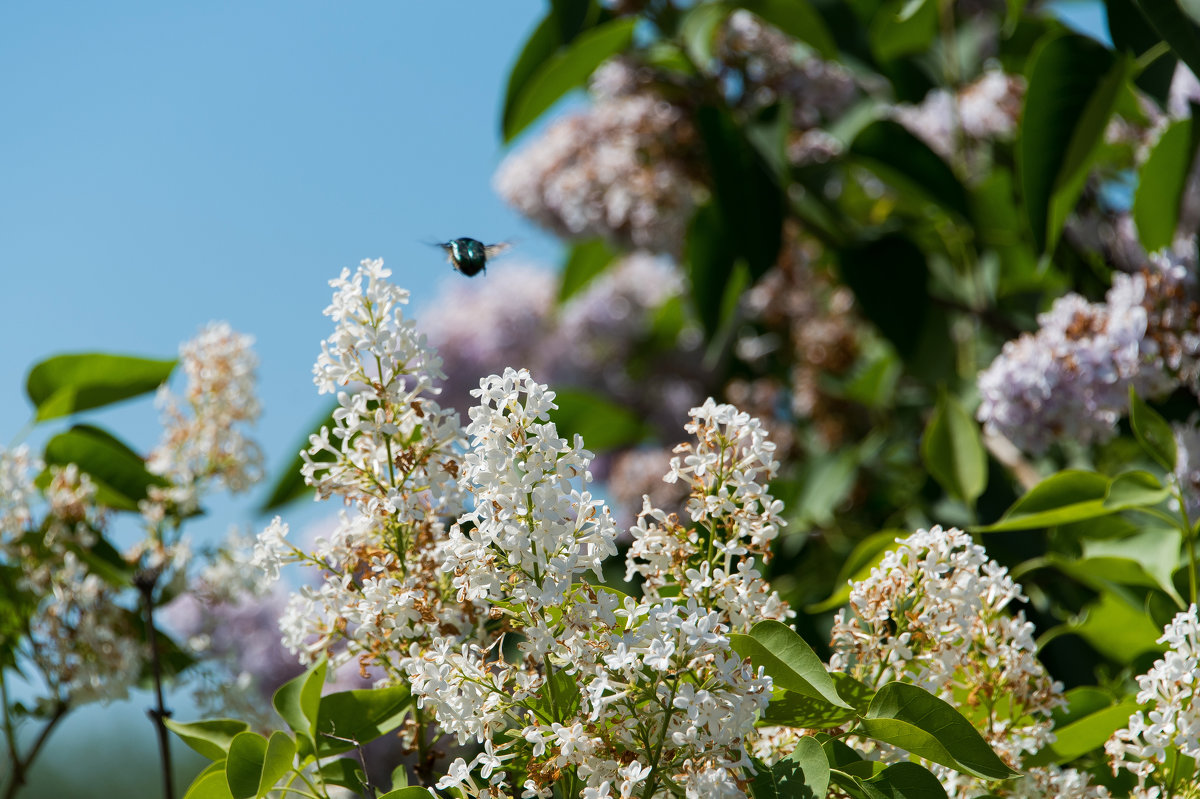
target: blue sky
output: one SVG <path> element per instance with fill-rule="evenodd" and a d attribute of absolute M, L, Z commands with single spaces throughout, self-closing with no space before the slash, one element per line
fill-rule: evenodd
<path fill-rule="evenodd" d="M 451 272 L 441 252 L 423 243 L 466 235 L 486 240 L 517 239 L 514 257 L 554 264 L 559 247 L 506 208 L 490 188 L 493 173 L 504 153 L 496 123 L 508 68 L 544 9 L 544 0 L 402 2 L 391 0 L 166 3 L 116 0 L 99 3 L 44 1 L 0 5 L 0 274 L 5 307 L 0 318 L 0 444 L 10 443 L 31 415 L 22 384 L 31 364 L 57 352 L 98 350 L 168 357 L 209 320 L 222 319 L 257 338 L 264 417 L 257 431 L 273 470 L 292 457 L 294 443 L 324 405 L 311 382 L 311 365 L 331 325 L 320 313 L 329 301 L 328 279 L 365 257 L 383 257 L 419 307 L 430 302 L 440 281 L 467 279 Z M 90 709 L 55 735 L 54 743 L 91 758 L 74 788 L 94 788 L 93 777 L 121 780 L 140 770 L 124 747 L 136 746 L 153 762 L 151 728 L 142 715 L 143 698 L 113 707 Z M 105 412 L 98 419 L 144 452 L 159 433 L 154 409 L 145 401 Z M 252 499 L 220 504 L 192 530 L 202 539 L 219 538 L 231 522 L 253 522 Z M 117 724 L 129 735 L 116 750 L 94 738 L 94 729 Z M 63 424 L 40 429 L 26 439 L 37 446 Z M 307 504 L 289 515 L 311 519 L 317 510 Z M 504 280 L 502 263 L 479 280 Z M 52 775 L 53 751 L 41 765 Z"/>
<path fill-rule="evenodd" d="M 517 257 L 555 263 L 559 248 L 505 207 L 492 191 L 490 180 L 503 154 L 497 120 L 508 68 L 544 9 L 543 0 L 404 2 L 286 0 L 282 2 L 203 2 L 7 3 L 0 7 L 0 99 L 6 112 L 0 135 L 0 277 L 7 304 L 0 325 L 7 345 L 0 350 L 0 443 L 9 443 L 30 415 L 22 384 L 29 365 L 54 352 L 99 350 L 169 356 L 207 321 L 221 318 L 256 337 L 265 416 L 258 431 L 271 466 L 280 467 L 326 400 L 315 395 L 310 369 L 327 324 L 328 279 L 365 257 L 383 257 L 419 307 L 431 300 L 440 281 L 466 279 L 451 273 L 442 253 L 424 243 L 466 235 L 485 240 L 518 239 Z M 154 412 L 143 403 L 105 414 L 100 420 L 144 451 L 158 436 Z M 503 280 L 501 267 L 478 279 Z M 245 517 L 234 509 L 213 521 Z"/>

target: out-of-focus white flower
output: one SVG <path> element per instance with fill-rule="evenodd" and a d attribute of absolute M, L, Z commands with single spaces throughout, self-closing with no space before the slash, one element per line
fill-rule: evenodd
<path fill-rule="evenodd" d="M 32 524 L 32 508 L 38 497 L 38 493 L 32 479 L 32 473 L 40 471 L 43 465 L 31 454 L 27 445 L 21 445 L 11 449 L 0 448 L 0 546 L 7 540 L 20 536 Z"/>
<path fill-rule="evenodd" d="M 234 492 L 244 491 L 262 477 L 262 455 L 258 445 L 244 432 L 244 427 L 255 423 L 260 415 L 260 406 L 255 393 L 255 373 L 257 359 L 252 350 L 253 337 L 235 333 L 226 322 L 213 322 L 196 337 L 180 346 L 180 361 L 186 380 L 183 398 L 175 397 L 165 385 L 159 391 L 158 402 L 163 412 L 164 437 L 147 458 L 147 467 L 151 472 L 168 478 L 174 484 L 167 490 L 153 488 L 143 510 L 152 521 L 161 517 L 163 502 L 173 503 L 182 514 L 194 509 L 204 483 L 211 480 Z"/>

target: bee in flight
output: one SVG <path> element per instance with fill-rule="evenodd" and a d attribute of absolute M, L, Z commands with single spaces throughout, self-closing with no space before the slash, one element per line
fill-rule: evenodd
<path fill-rule="evenodd" d="M 449 261 L 455 269 L 466 276 L 471 277 L 481 272 L 486 272 L 487 259 L 495 256 L 505 251 L 511 246 L 508 242 L 486 245 L 475 239 L 463 237 L 434 245 L 441 247 L 446 253 Z"/>

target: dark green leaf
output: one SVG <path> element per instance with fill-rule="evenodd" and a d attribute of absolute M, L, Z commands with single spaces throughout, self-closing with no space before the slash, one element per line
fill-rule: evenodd
<path fill-rule="evenodd" d="M 1116 49 L 1123 51 L 1136 58 L 1160 44 L 1163 39 L 1153 29 L 1146 18 L 1132 0 L 1104 0 L 1109 33 Z M 1170 85 L 1179 59 L 1169 54 L 1157 58 L 1137 75 L 1136 85 L 1162 106 L 1166 107 Z"/>
<path fill-rule="evenodd" d="M 1115 510 L 1153 506 L 1162 502 L 1170 496 L 1170 490 L 1165 488 L 1153 474 L 1138 469 L 1120 474 L 1113 478 L 1104 501 L 1105 507 Z"/>
<path fill-rule="evenodd" d="M 365 775 L 358 760 L 353 758 L 340 758 L 323 762 L 319 772 L 323 781 L 327 784 L 343 787 L 357 794 L 365 794 L 364 785 Z M 403 770 L 405 766 L 399 766 L 397 770 Z"/>
<path fill-rule="evenodd" d="M 893 681 L 882 687 L 876 694 L 862 722 L 864 732 L 871 737 L 899 747 L 933 762 L 980 778 L 1000 780 L 1017 776 L 992 750 L 967 719 L 946 702 L 915 686 Z"/>
<path fill-rule="evenodd" d="M 1175 0 L 1133 0 L 1160 38 L 1167 42 L 1171 48 L 1190 68 L 1196 74 L 1200 74 L 1200 29 L 1193 18 L 1184 11 L 1180 3 Z"/>
<path fill-rule="evenodd" d="M 311 493 L 313 489 L 305 483 L 301 470 L 304 462 L 301 456 L 296 454 L 277 478 L 266 501 L 259 509 L 259 513 L 265 514 Z M 309 448 L 311 434 L 319 434 L 322 427 L 332 430 L 336 426 L 332 415 L 339 405 L 335 400 L 327 410 L 319 416 L 319 421 L 309 428 L 313 432 L 307 435 L 292 448 L 296 453 Z M 334 456 L 325 450 L 311 457 L 314 461 L 325 462 L 333 461 Z M 337 440 L 331 438 L 334 447 L 338 446 Z"/>
<path fill-rule="evenodd" d="M 887 767 L 881 773 L 870 779 L 869 784 L 890 799 L 944 799 L 947 795 L 941 783 L 933 773 L 919 764 L 910 762 L 900 762 Z"/>
<path fill-rule="evenodd" d="M 1117 56 L 1090 38 L 1076 35 L 1063 35 L 1046 42 L 1034 53 L 1017 147 L 1018 164 L 1028 217 L 1037 246 L 1043 251 L 1052 251 L 1067 215 L 1074 208 L 1095 151 L 1129 71 L 1128 58 Z"/>
<path fill-rule="evenodd" d="M 1177 452 L 1174 433 L 1169 423 L 1138 396 L 1135 389 L 1130 386 L 1130 423 L 1137 440 L 1144 450 L 1161 466 L 1170 473 L 1176 468 Z"/>
<path fill-rule="evenodd" d="M 39 363 L 31 369 L 26 382 L 26 392 L 36 409 L 38 421 L 62 417 L 79 411 L 103 406 L 154 391 L 168 379 L 177 362 L 173 360 L 157 360 L 100 353 L 87 353 L 55 356 Z"/>
<path fill-rule="evenodd" d="M 970 528 L 975 532 L 994 532 L 1043 528 L 1102 516 L 1115 512 L 1104 506 L 1104 498 L 1108 493 L 1109 480 L 1099 473 L 1076 470 L 1064 470 L 1048 477 L 1024 495 L 995 524 Z"/>
<path fill-rule="evenodd" d="M 1162 134 L 1139 171 L 1138 182 L 1132 210 L 1141 243 L 1150 252 L 1164 248 L 1172 243 L 1178 225 L 1184 190 L 1198 148 L 1197 129 L 1190 117 L 1172 123 Z"/>
<path fill-rule="evenodd" d="M 542 62 L 516 93 L 504 116 L 503 133 L 505 141 L 510 141 L 569 91 L 581 85 L 599 65 L 612 56 L 627 49 L 632 42 L 633 30 L 637 20 L 631 17 L 613 20 L 581 33 L 568 46 Z"/>
<path fill-rule="evenodd" d="M 815 730 L 836 727 L 853 719 L 857 712 L 864 712 L 873 697 L 873 691 L 848 675 L 838 672 L 831 672 L 831 677 L 838 695 L 855 709 L 851 710 L 835 706 L 824 699 L 777 688 L 761 719 L 761 723 Z"/>
<path fill-rule="evenodd" d="M 556 389 L 554 403 L 558 406 L 551 414 L 551 419 L 555 424 L 559 434 L 570 441 L 576 433 L 583 437 L 585 446 L 594 452 L 610 450 L 635 444 L 646 435 L 646 428 L 642 420 L 627 408 L 586 389 Z"/>
<path fill-rule="evenodd" d="M 587 241 L 576 243 L 571 249 L 560 278 L 558 302 L 563 303 L 589 283 L 592 279 L 603 272 L 617 255 L 602 239 L 592 239 Z"/>
<path fill-rule="evenodd" d="M 322 688 L 324 684 L 327 670 L 327 662 L 322 660 L 301 674 L 289 681 L 276 690 L 272 702 L 274 708 L 294 732 L 313 748 Z"/>
<path fill-rule="evenodd" d="M 743 658 L 749 658 L 755 667 L 763 667 L 778 687 L 817 699 L 821 699 L 839 708 L 850 709 L 849 705 L 840 697 L 828 672 L 820 659 L 806 642 L 791 628 L 778 621 L 769 620 L 756 623 L 748 634 L 730 634 L 731 647 Z"/>
<path fill-rule="evenodd" d="M 246 731 L 236 735 L 231 742 L 226 763 L 226 776 L 229 789 L 235 799 L 246 799 L 257 796 L 268 744 L 267 739 L 257 733 Z"/>
<path fill-rule="evenodd" d="M 948 493 L 972 507 L 987 486 L 987 457 L 978 428 L 974 420 L 954 397 L 943 389 L 921 440 L 921 452 L 926 468 Z"/>
<path fill-rule="evenodd" d="M 697 316 L 705 330 L 706 338 L 712 339 L 720 327 L 722 306 L 726 285 L 733 272 L 737 256 L 725 230 L 721 215 L 715 204 L 710 203 L 698 208 L 689 224 L 685 246 L 685 260 L 688 269 L 692 297 Z"/>
<path fill-rule="evenodd" d="M 114 509 L 136 511 L 140 500 L 146 499 L 149 486 L 169 486 L 168 481 L 148 471 L 142 458 L 121 441 L 105 431 L 89 425 L 78 425 L 53 437 L 46 445 L 44 459 L 47 467 L 74 464 L 91 477 L 96 486 L 96 501 Z M 49 484 L 48 475 L 38 480 L 40 485 Z"/>
<path fill-rule="evenodd" d="M 316 731 L 318 755 L 322 757 L 339 754 L 371 741 L 399 726 L 407 714 L 412 703 L 411 692 L 406 684 L 377 689 L 344 691 L 327 695 L 320 699 Z"/>
<path fill-rule="evenodd" d="M 174 733 L 191 748 L 203 756 L 215 761 L 225 759 L 231 742 L 234 736 L 247 730 L 249 725 L 244 721 L 229 719 L 216 719 L 185 723 L 164 719 L 165 726 Z"/>
<path fill-rule="evenodd" d="M 865 127 L 853 141 L 851 152 L 856 158 L 896 187 L 938 204 L 945 210 L 965 219 L 971 218 L 967 192 L 949 165 L 923 142 L 894 120 L 880 119 Z M 930 1 L 930 7 L 936 7 L 936 3 Z"/>
<path fill-rule="evenodd" d="M 842 279 L 853 292 L 862 312 L 892 344 L 904 359 L 915 357 L 921 342 L 927 337 L 926 324 L 933 316 L 928 289 L 928 270 L 924 253 L 906 237 L 894 235 L 839 251 Z"/>
<path fill-rule="evenodd" d="M 697 109 L 695 120 L 703 141 L 713 184 L 715 205 L 720 212 L 725 235 L 735 255 L 745 259 L 752 278 L 757 280 L 774 264 L 781 244 L 784 213 L 784 195 L 770 167 L 747 139 L 743 131 L 728 111 L 708 104 Z"/>

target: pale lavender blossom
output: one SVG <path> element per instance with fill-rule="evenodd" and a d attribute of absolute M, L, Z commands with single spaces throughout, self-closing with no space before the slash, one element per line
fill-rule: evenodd
<path fill-rule="evenodd" d="M 521 213 L 558 234 L 572 238 L 603 237 L 623 248 L 678 254 L 681 250 L 686 226 L 703 189 L 691 175 L 685 153 L 695 148 L 696 136 L 682 110 L 651 94 L 642 94 L 601 101 L 587 111 L 553 122 L 539 139 L 504 159 L 494 179 L 496 191 Z"/>
<path fill-rule="evenodd" d="M 1187 271 L 1172 259 L 1156 255 L 1147 271 L 1132 275 L 1117 274 L 1104 303 L 1090 303 L 1076 293 L 1057 299 L 1049 311 L 1039 316 L 1039 331 L 1006 343 L 1001 354 L 977 377 L 981 400 L 978 415 L 986 431 L 1006 437 L 1022 450 L 1039 455 L 1057 440 L 1074 440 L 1085 444 L 1106 441 L 1116 433 L 1115 425 L 1127 409 L 1130 386 L 1146 397 L 1159 396 L 1181 383 L 1196 390 L 1200 345 L 1195 304 Z"/>

